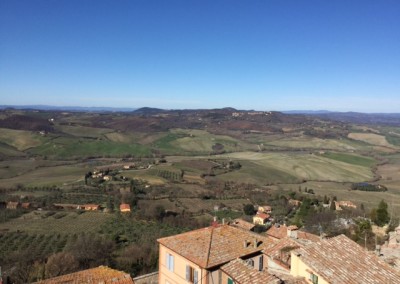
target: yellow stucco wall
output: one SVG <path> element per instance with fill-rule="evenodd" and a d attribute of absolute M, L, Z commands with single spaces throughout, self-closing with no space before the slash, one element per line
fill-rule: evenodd
<path fill-rule="evenodd" d="M 310 271 L 314 272 L 312 273 L 318 276 L 318 284 L 329 284 L 329 282 L 325 281 L 319 274 L 314 271 L 308 266 L 297 256 L 292 252 L 291 255 L 291 267 L 290 274 L 294 276 L 298 276 L 303 277 L 309 282 L 307 283 L 312 283 L 309 279 L 310 274 L 309 270 Z"/>
<path fill-rule="evenodd" d="M 186 281 L 186 265 L 189 265 L 198 271 L 199 284 L 206 284 L 205 278 L 206 279 L 205 275 L 206 271 L 197 265 L 176 253 L 170 250 L 162 245 L 160 245 L 159 258 L 159 284 L 181 284 L 179 283 L 186 284 L 191 282 Z M 166 265 L 166 254 L 168 253 L 174 256 L 174 271 L 169 271 Z"/>

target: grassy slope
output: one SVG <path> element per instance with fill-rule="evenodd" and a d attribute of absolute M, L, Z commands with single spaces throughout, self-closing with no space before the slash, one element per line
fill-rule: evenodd
<path fill-rule="evenodd" d="M 57 215 L 46 217 L 45 211 L 34 211 L 15 219 L 13 219 L 5 223 L 0 223 L 0 230 L 19 231 L 23 232 L 43 234 L 62 233 L 71 233 L 69 234 L 88 232 L 93 232 L 98 231 L 103 224 L 112 217 L 112 215 L 100 212 L 85 212 L 82 214 L 78 214 L 74 212 L 68 212 L 67 215 L 59 219 L 53 217 Z"/>
<path fill-rule="evenodd" d="M 240 151 L 251 147 L 246 143 L 228 136 L 222 135 L 214 135 L 202 130 L 192 130 L 174 129 L 164 136 L 154 142 L 152 146 L 169 155 L 198 155 L 207 154 L 213 151 L 212 146 L 217 143 L 224 145 L 224 150 L 229 152 L 234 151 Z"/>
<path fill-rule="evenodd" d="M 70 158 L 80 158 L 92 156 L 114 156 L 119 157 L 130 154 L 136 156 L 145 156 L 150 154 L 148 147 L 137 144 L 127 144 L 114 142 L 105 140 L 81 139 L 61 137 L 50 141 L 49 141 L 29 151 L 32 154 L 42 155 L 57 159 Z"/>
<path fill-rule="evenodd" d="M 376 161 L 373 158 L 365 157 L 357 155 L 342 153 L 332 152 L 328 152 L 321 155 L 324 157 L 335 160 L 343 162 L 350 164 L 363 166 L 366 167 L 370 167 L 374 165 Z"/>
<path fill-rule="evenodd" d="M 41 137 L 36 133 L 29 131 L 8 129 L 0 128 L 0 142 L 3 143 L 7 144 L 15 148 L 20 151 L 23 151 L 29 148 L 34 147 L 41 145 L 42 141 Z"/>
<path fill-rule="evenodd" d="M 267 169 L 274 169 L 286 173 L 287 175 L 296 177 L 299 179 L 314 180 L 337 181 L 360 181 L 372 178 L 372 174 L 369 168 L 363 166 L 350 164 L 314 155 L 299 153 L 263 153 L 244 152 L 229 154 L 229 157 L 235 159 L 242 161 L 248 160 L 257 165 L 258 168 L 262 169 L 263 167 Z M 245 170 L 243 166 L 239 173 Z"/>
<path fill-rule="evenodd" d="M 64 165 L 38 168 L 32 171 L 27 172 L 15 177 L 0 179 L 0 187 L 13 187 L 20 183 L 26 186 L 34 186 L 57 185 L 62 185 L 68 183 L 82 182 L 84 177 L 84 173 L 88 170 L 85 165 L 81 164 L 76 164 L 74 165 Z"/>

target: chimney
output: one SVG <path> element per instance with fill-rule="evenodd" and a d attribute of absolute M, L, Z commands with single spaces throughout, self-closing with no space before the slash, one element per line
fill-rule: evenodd
<path fill-rule="evenodd" d="M 291 238 L 297 239 L 298 237 L 297 230 L 298 230 L 297 226 L 290 226 L 288 227 L 287 228 L 287 236 Z"/>
<path fill-rule="evenodd" d="M 214 219 L 212 223 L 211 224 L 212 227 L 218 227 L 218 225 L 219 225 L 217 221 L 217 217 L 214 217 Z"/>
<path fill-rule="evenodd" d="M 258 244 L 258 240 L 256 238 L 253 243 L 255 249 L 256 247 L 257 249 Z"/>
<path fill-rule="evenodd" d="M 225 225 L 225 218 L 222 218 L 222 224 Z"/>
<path fill-rule="evenodd" d="M 243 243 L 243 247 L 246 248 L 248 243 L 247 240 L 244 240 Z"/>
<path fill-rule="evenodd" d="M 376 245 L 375 252 L 377 256 L 380 256 L 381 252 L 381 246 L 380 245 Z"/>

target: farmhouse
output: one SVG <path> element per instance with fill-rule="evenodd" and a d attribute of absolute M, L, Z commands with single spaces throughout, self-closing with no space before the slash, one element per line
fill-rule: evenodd
<path fill-rule="evenodd" d="M 82 208 L 87 211 L 96 211 L 100 209 L 100 205 L 96 204 L 84 204 L 86 205 L 82 205 Z"/>
<path fill-rule="evenodd" d="M 120 204 L 120 211 L 123 212 L 131 212 L 130 205 L 125 203 L 121 203 L 123 204 Z"/>
<path fill-rule="evenodd" d="M 263 206 L 258 206 L 258 212 L 263 213 L 271 214 L 272 212 L 272 207 L 270 206 L 265 205 Z"/>
<path fill-rule="evenodd" d="M 14 202 L 10 201 L 9 203 L 8 201 L 6 208 L 9 209 L 15 209 L 20 208 L 21 204 L 18 202 Z"/>
<path fill-rule="evenodd" d="M 268 214 L 257 212 L 258 213 L 254 216 L 253 217 L 253 224 L 258 225 L 264 225 L 269 221 L 270 217 L 270 215 Z"/>
<path fill-rule="evenodd" d="M 108 181 L 112 180 L 112 176 L 108 175 L 105 175 L 103 178 L 104 181 Z"/>
<path fill-rule="evenodd" d="M 32 208 L 31 207 L 31 203 L 27 202 L 23 203 L 21 203 L 21 208 L 26 209 Z"/>
<path fill-rule="evenodd" d="M 349 201 L 340 201 L 338 202 L 340 207 L 344 207 L 356 209 L 357 207 L 353 202 Z"/>

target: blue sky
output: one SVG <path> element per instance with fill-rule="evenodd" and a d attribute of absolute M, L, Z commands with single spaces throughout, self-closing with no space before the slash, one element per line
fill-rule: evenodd
<path fill-rule="evenodd" d="M 396 0 L 337 0 L 333 1 L 265 0 L 236 1 L 232 0 L 107 0 L 0 0 L 0 104 L 43 104 L 61 106 L 90 106 L 184 108 L 205 108 L 234 107 L 240 109 L 273 110 L 315 110 L 322 109 L 344 111 L 383 112 L 400 112 L 400 1 Z"/>

